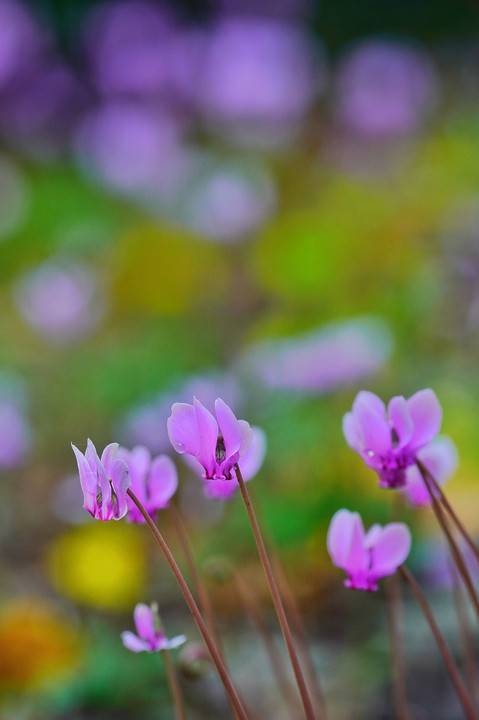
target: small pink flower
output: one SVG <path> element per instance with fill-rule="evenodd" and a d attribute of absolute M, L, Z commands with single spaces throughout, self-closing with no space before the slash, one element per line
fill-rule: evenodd
<path fill-rule="evenodd" d="M 122 642 L 126 648 L 134 652 L 146 651 L 149 652 L 154 652 L 178 647 L 186 641 L 186 637 L 183 635 L 177 636 L 169 640 L 166 636 L 159 628 L 159 624 L 157 612 L 155 606 L 149 607 L 144 604 L 137 604 L 134 611 L 134 619 L 138 635 L 128 631 L 121 633 Z"/>
<path fill-rule="evenodd" d="M 382 578 L 393 574 L 406 559 L 409 553 L 411 544 L 411 536 L 408 527 L 402 523 L 391 523 L 383 527 L 376 524 L 366 533 L 360 515 L 342 508 L 335 513 L 331 521 L 327 538 L 328 550 L 334 564 L 345 570 L 349 577 L 345 582 L 345 586 L 353 589 L 369 591 L 377 590 L 377 582 Z"/>
<path fill-rule="evenodd" d="M 176 468 L 172 460 L 167 455 L 160 455 L 152 460 L 148 448 L 137 446 L 130 451 L 120 446 L 117 456 L 124 461 L 128 467 L 131 480 L 131 489 L 150 515 L 152 516 L 159 510 L 167 507 L 178 486 L 178 480 Z M 128 512 L 127 519 L 136 523 L 145 523 L 145 520 L 133 501 L 127 496 Z"/>
<path fill-rule="evenodd" d="M 419 451 L 436 437 L 440 429 L 442 420 L 442 410 L 435 394 L 430 388 L 416 393 L 407 400 L 403 396 L 392 397 L 387 408 L 380 398 L 371 392 L 361 391 L 354 401 L 352 411 L 345 415 L 343 421 L 343 431 L 348 445 L 362 457 L 365 463 L 379 474 L 381 487 L 393 488 L 402 487 L 406 484 L 406 468 L 414 464 Z"/>
<path fill-rule="evenodd" d="M 84 497 L 84 507 L 94 518 L 106 521 L 112 519 L 118 520 L 125 516 L 128 508 L 127 503 L 127 490 L 132 483 L 125 462 L 117 457 L 118 443 L 111 443 L 104 450 L 100 459 L 92 441 L 88 439 L 86 453 L 81 453 L 76 446 L 72 445 L 77 461 L 81 485 Z"/>
<path fill-rule="evenodd" d="M 167 424 L 170 441 L 177 452 L 193 456 L 203 468 L 202 477 L 206 480 L 230 480 L 234 478 L 234 467 L 245 454 L 252 440 L 253 432 L 249 424 L 243 420 L 237 420 L 233 412 L 225 402 L 219 398 L 215 402 L 216 419 L 195 397 L 192 405 L 185 403 L 175 403 L 172 407 L 172 412 Z"/>
<path fill-rule="evenodd" d="M 431 474 L 436 483 L 441 486 L 445 484 L 454 473 L 458 464 L 458 454 L 454 444 L 450 438 L 443 436 L 437 438 L 418 452 L 417 457 Z M 417 466 L 413 465 L 406 469 L 406 485 L 400 490 L 412 506 L 427 506 L 431 504 L 431 499 L 421 474 Z"/>

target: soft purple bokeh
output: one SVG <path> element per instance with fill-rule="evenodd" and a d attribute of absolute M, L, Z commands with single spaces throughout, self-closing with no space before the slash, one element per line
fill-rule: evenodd
<path fill-rule="evenodd" d="M 204 480 L 222 480 L 229 481 L 235 477 L 235 466 L 244 455 L 252 440 L 253 432 L 247 421 L 237 419 L 229 406 L 219 397 L 215 402 L 215 416 L 194 397 L 192 405 L 187 403 L 174 403 L 167 425 L 169 438 L 175 450 L 179 453 L 193 456 L 203 468 L 202 476 Z"/>
<path fill-rule="evenodd" d="M 329 553 L 334 564 L 344 570 L 349 576 L 344 585 L 349 588 L 366 591 L 376 591 L 378 587 L 377 582 L 384 577 L 394 574 L 399 566 L 405 561 L 409 553 L 411 545 L 411 536 L 408 527 L 402 523 L 390 523 L 382 527 L 377 524 L 373 525 L 366 534 L 360 515 L 341 508 L 332 518 L 328 532 L 327 543 Z"/>
<path fill-rule="evenodd" d="M 0 470 L 8 470 L 16 467 L 24 462 L 31 448 L 32 440 L 32 433 L 30 425 L 25 415 L 24 409 L 12 399 L 4 398 L 0 398 Z"/>
<path fill-rule="evenodd" d="M 19 280 L 15 287 L 15 299 L 20 312 L 32 328 L 52 341 L 61 344 L 72 342 L 84 336 L 97 324 L 104 312 L 98 294 L 97 280 L 87 265 L 58 261 L 50 261 L 39 266 Z"/>
<path fill-rule="evenodd" d="M 84 498 L 84 508 L 96 519 L 107 521 L 112 519 L 118 520 L 125 516 L 128 510 L 127 499 L 127 491 L 131 484 L 128 468 L 125 462 L 117 457 L 118 449 L 118 443 L 111 443 L 104 450 L 100 460 L 95 447 L 89 438 L 85 455 L 72 443 L 72 447 L 77 461 L 80 480 Z"/>
<path fill-rule="evenodd" d="M 377 372 L 391 355 L 392 339 L 387 327 L 378 321 L 364 319 L 351 321 L 327 327 L 292 338 L 264 341 L 248 350 L 241 359 L 240 366 L 248 375 L 260 380 L 263 385 L 272 389 L 282 389 L 311 394 L 322 394 L 344 386 L 350 385 Z"/>
<path fill-rule="evenodd" d="M 371 40 L 362 43 L 351 50 L 340 62 L 337 71 L 335 85 L 336 98 L 335 111 L 338 120 L 347 129 L 364 136 L 394 136 L 410 133 L 417 129 L 422 119 L 430 111 L 436 100 L 438 83 L 435 71 L 428 57 L 423 53 L 406 45 L 378 40 Z"/>
<path fill-rule="evenodd" d="M 175 401 L 186 402 L 193 396 L 197 397 L 203 405 L 212 410 L 214 406 L 215 399 L 219 396 L 223 397 L 229 406 L 240 406 L 241 395 L 239 386 L 235 378 L 229 373 L 212 372 L 208 374 L 191 376 L 184 382 L 167 392 L 162 393 L 150 401 L 140 404 L 129 411 L 123 420 L 119 423 L 118 432 L 125 446 L 144 445 L 154 454 L 162 453 L 172 449 L 167 432 L 167 421 L 171 411 L 171 406 Z"/>
<path fill-rule="evenodd" d="M 456 471 L 458 463 L 458 455 L 456 447 L 450 438 L 441 435 L 416 453 L 417 457 L 430 473 L 437 484 L 442 487 Z M 417 507 L 431 505 L 431 498 L 421 474 L 417 466 L 413 465 L 406 469 L 406 484 L 401 491 L 410 504 Z"/>
<path fill-rule="evenodd" d="M 131 451 L 121 446 L 118 451 L 118 457 L 124 461 L 128 468 L 131 480 L 131 489 L 148 513 L 152 517 L 161 509 L 167 507 L 171 498 L 177 490 L 178 480 L 176 468 L 171 458 L 165 455 L 161 455 L 153 459 L 148 449 L 141 446 L 136 446 Z M 127 500 L 128 508 L 127 520 L 136 523 L 145 523 L 146 521 L 134 502 L 129 496 Z"/>
<path fill-rule="evenodd" d="M 391 399 L 387 408 L 379 397 L 369 391 L 361 391 L 354 401 L 352 410 L 343 417 L 343 431 L 348 445 L 360 455 L 366 464 L 378 473 L 381 487 L 392 488 L 404 487 L 406 480 L 406 469 L 415 463 L 418 452 L 434 439 L 439 432 L 442 420 L 442 409 L 434 392 L 430 388 L 417 392 L 407 400 L 400 395 Z"/>
<path fill-rule="evenodd" d="M 126 648 L 134 652 L 138 652 L 142 651 L 153 652 L 175 648 L 183 644 L 187 640 L 184 635 L 177 636 L 169 641 L 164 633 L 159 627 L 159 623 L 155 606 L 151 607 L 141 603 L 136 605 L 134 612 L 134 619 L 138 635 L 128 631 L 121 633 L 122 642 Z"/>
<path fill-rule="evenodd" d="M 41 32 L 27 10 L 24 4 L 15 0 L 0 0 L 0 89 L 26 66 L 33 62 L 36 54 L 40 49 L 43 43 Z"/>

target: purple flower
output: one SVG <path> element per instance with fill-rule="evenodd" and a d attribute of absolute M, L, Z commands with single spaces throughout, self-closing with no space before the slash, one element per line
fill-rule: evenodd
<path fill-rule="evenodd" d="M 431 474 L 435 481 L 441 486 L 446 483 L 456 470 L 458 462 L 458 454 L 454 444 L 450 438 L 443 436 L 437 438 L 418 452 L 417 457 Z M 412 506 L 427 506 L 431 504 L 430 496 L 417 465 L 413 465 L 406 469 L 406 484 L 401 491 Z"/>
<path fill-rule="evenodd" d="M 128 468 L 131 480 L 131 489 L 150 515 L 152 516 L 159 510 L 168 506 L 169 501 L 177 489 L 178 481 L 176 468 L 172 460 L 167 455 L 160 455 L 152 460 L 149 450 L 142 446 L 137 446 L 130 451 L 120 446 L 118 452 L 118 457 L 125 462 Z M 133 501 L 127 497 L 128 513 L 127 519 L 136 523 L 145 523 L 144 518 Z"/>
<path fill-rule="evenodd" d="M 263 462 L 267 447 L 266 436 L 263 430 L 258 427 L 254 426 L 251 428 L 253 433 L 251 441 L 243 456 L 240 458 L 239 465 L 244 482 L 250 481 L 259 470 Z M 205 496 L 210 499 L 227 500 L 232 498 L 238 489 L 239 486 L 237 480 L 233 477 L 231 482 L 226 482 L 222 479 L 203 479 L 203 488 Z M 190 457 L 188 464 L 195 470 L 201 470 L 201 467 L 194 457 Z"/>
<path fill-rule="evenodd" d="M 379 474 L 381 487 L 395 488 L 404 486 L 406 482 L 406 468 L 414 464 L 419 450 L 428 444 L 439 432 L 442 419 L 442 410 L 435 394 L 430 388 L 416 393 L 407 400 L 401 396 L 394 397 L 390 401 L 387 408 L 380 398 L 368 391 L 361 391 L 354 401 L 352 411 L 345 415 L 343 421 L 343 431 L 348 445 L 360 455 L 368 466 L 374 469 Z"/>
<path fill-rule="evenodd" d="M 130 485 L 131 481 L 126 463 L 117 457 L 118 443 L 110 443 L 104 450 L 100 459 L 92 441 L 88 439 L 86 453 L 81 453 L 76 446 L 72 445 L 77 461 L 84 498 L 84 507 L 94 518 L 106 521 L 112 519 L 118 520 L 125 516 L 128 509 L 126 492 Z"/>
<path fill-rule="evenodd" d="M 382 578 L 393 574 L 406 559 L 409 553 L 411 544 L 411 536 L 408 527 L 402 523 L 390 523 L 383 527 L 377 524 L 373 525 L 366 534 L 361 518 L 358 513 L 340 509 L 332 518 L 328 532 L 327 541 L 328 550 L 334 564 L 345 570 L 349 577 L 344 583 L 346 587 L 359 590 L 372 591 L 377 590 L 377 582 Z"/>
<path fill-rule="evenodd" d="M 233 472 L 234 466 L 244 455 L 252 440 L 253 432 L 249 424 L 243 420 L 237 420 L 233 412 L 225 402 L 219 398 L 215 402 L 216 419 L 195 397 L 192 405 L 185 403 L 175 403 L 172 407 L 172 412 L 167 424 L 170 441 L 177 452 L 195 457 L 204 470 L 202 477 L 206 480 L 230 480 L 234 477 Z"/>
<path fill-rule="evenodd" d="M 137 604 L 134 611 L 134 619 L 138 635 L 128 631 L 121 633 L 122 642 L 126 648 L 134 652 L 138 652 L 142 651 L 153 652 L 175 648 L 182 644 L 186 641 L 186 637 L 181 635 L 168 640 L 166 636 L 159 628 L 159 622 L 157 612 L 155 606 L 149 607 L 144 604 Z"/>

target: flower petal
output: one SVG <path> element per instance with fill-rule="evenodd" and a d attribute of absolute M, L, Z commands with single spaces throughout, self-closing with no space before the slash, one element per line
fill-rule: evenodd
<path fill-rule="evenodd" d="M 386 407 L 383 401 L 375 394 L 369 391 L 360 391 L 357 395 L 353 403 L 352 409 L 354 414 L 358 404 L 366 406 L 370 409 L 370 411 L 380 416 L 386 416 Z"/>
<path fill-rule="evenodd" d="M 167 641 L 166 648 L 168 649 L 172 649 L 176 648 L 185 643 L 187 639 L 185 635 L 179 635 Z"/>
<path fill-rule="evenodd" d="M 457 468 L 458 462 L 458 455 L 457 450 L 452 440 L 446 436 L 440 436 L 424 447 L 418 453 L 418 457 L 433 477 L 435 481 L 442 485 L 453 475 Z"/>
<path fill-rule="evenodd" d="M 335 565 L 349 571 L 355 572 L 359 568 L 363 569 L 367 564 L 366 551 L 364 547 L 364 531 L 361 519 L 358 513 L 353 513 L 345 509 L 341 509 L 334 514 L 329 527 L 327 539 L 327 545 L 329 553 Z"/>
<path fill-rule="evenodd" d="M 365 460 L 370 457 L 372 463 L 376 464 L 378 456 L 383 456 L 390 452 L 392 448 L 392 436 L 390 427 L 385 415 L 379 415 L 376 411 L 373 404 L 369 403 L 369 397 L 363 400 L 355 403 L 353 412 L 358 425 L 358 430 L 361 438 L 360 442 L 362 453 L 366 455 Z"/>
<path fill-rule="evenodd" d="M 414 431 L 410 442 L 411 448 L 417 450 L 429 442 L 439 433 L 442 421 L 442 409 L 434 392 L 430 389 L 426 389 L 417 392 L 407 400 L 410 414 L 414 424 Z"/>
<path fill-rule="evenodd" d="M 218 425 L 214 417 L 195 397 L 193 401 L 199 435 L 199 448 L 196 456 L 208 475 L 213 473 L 215 464 L 216 448 L 218 436 Z"/>
<path fill-rule="evenodd" d="M 121 638 L 123 643 L 126 648 L 134 652 L 146 651 L 150 651 L 150 646 L 148 642 L 139 638 L 133 633 L 129 631 L 121 632 Z"/>
<path fill-rule="evenodd" d="M 235 477 L 230 480 L 216 479 L 209 479 L 203 480 L 203 488 L 204 494 L 207 498 L 217 500 L 228 500 L 233 497 L 236 492 L 239 488 L 238 482 Z"/>
<path fill-rule="evenodd" d="M 97 488 L 97 478 L 90 466 L 86 458 L 77 447 L 72 444 L 72 448 L 76 457 L 79 473 L 81 487 L 83 492 L 84 500 L 83 508 L 94 515 L 96 502 Z"/>
<path fill-rule="evenodd" d="M 167 506 L 169 501 L 176 491 L 178 484 L 178 477 L 176 467 L 172 460 L 166 455 L 162 455 L 155 458 L 152 463 L 148 481 L 148 491 L 149 499 L 148 504 L 152 511 L 158 510 Z"/>
<path fill-rule="evenodd" d="M 120 459 L 116 459 L 111 462 L 110 469 L 112 485 L 117 497 L 116 501 L 117 505 L 113 509 L 113 515 L 114 519 L 120 519 L 126 515 L 128 508 L 126 491 L 131 486 L 131 481 L 126 463 Z"/>
<path fill-rule="evenodd" d="M 137 630 L 140 637 L 152 643 L 155 641 L 155 634 L 153 613 L 150 607 L 142 603 L 136 605 L 134 612 L 134 619 Z"/>
<path fill-rule="evenodd" d="M 200 443 L 200 438 L 197 420 L 194 408 L 191 404 L 183 403 L 174 403 L 171 410 L 171 415 L 168 419 L 167 424 L 167 428 L 170 441 L 177 452 L 181 454 L 185 453 L 195 456 L 198 454 Z"/>
<path fill-rule="evenodd" d="M 221 433 L 225 446 L 225 456 L 226 460 L 232 457 L 239 452 L 242 438 L 240 432 L 239 422 L 230 407 L 219 397 L 215 402 L 215 411 Z"/>
<path fill-rule="evenodd" d="M 146 480 L 151 461 L 151 455 L 148 449 L 142 446 L 137 446 L 130 451 L 123 447 L 119 447 L 118 452 L 118 458 L 124 461 L 128 467 L 129 473 L 131 480 L 131 489 L 144 506 L 146 502 Z M 131 507 L 132 503 L 131 499 L 128 499 L 128 506 Z"/>
<path fill-rule="evenodd" d="M 363 452 L 361 444 L 362 438 L 360 429 L 357 420 L 352 412 L 348 412 L 343 417 L 342 427 L 344 436 L 349 447 L 359 453 Z"/>
<path fill-rule="evenodd" d="M 107 475 L 107 477 L 111 477 L 110 468 L 111 464 L 117 457 L 118 447 L 119 447 L 118 443 L 111 443 L 106 446 L 102 453 L 101 458 L 101 463 Z"/>
<path fill-rule="evenodd" d="M 390 523 L 384 527 L 381 534 L 377 537 L 374 545 L 371 549 L 372 563 L 371 572 L 374 577 L 378 578 L 393 574 L 396 570 L 406 559 L 409 553 L 411 545 L 411 535 L 408 527 L 403 523 Z"/>
<path fill-rule="evenodd" d="M 409 411 L 408 401 L 402 396 L 396 396 L 391 399 L 388 406 L 388 416 L 392 426 L 397 436 L 398 440 L 397 448 L 404 448 L 410 440 L 414 430 L 414 424 Z"/>
<path fill-rule="evenodd" d="M 251 479 L 258 471 L 262 465 L 266 453 L 267 445 L 266 436 L 264 432 L 261 428 L 255 426 L 251 428 L 252 434 L 251 441 L 244 454 L 240 459 L 239 466 L 244 480 L 247 481 Z"/>

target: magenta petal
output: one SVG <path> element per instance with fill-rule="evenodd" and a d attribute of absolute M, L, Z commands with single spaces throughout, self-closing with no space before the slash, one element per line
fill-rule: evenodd
<path fill-rule="evenodd" d="M 117 458 L 118 448 L 119 447 L 118 443 L 111 443 L 106 446 L 102 453 L 101 458 L 101 463 L 108 477 L 111 475 L 110 470 L 111 463 Z"/>
<path fill-rule="evenodd" d="M 192 405 L 185 403 L 175 403 L 172 407 L 171 415 L 168 419 L 167 424 L 167 428 L 170 441 L 177 452 L 181 454 L 186 453 L 196 456 L 199 450 L 200 444 L 200 436 L 195 411 Z"/>
<path fill-rule="evenodd" d="M 458 462 L 458 455 L 457 450 L 453 442 L 449 437 L 442 436 L 437 438 L 421 449 L 418 453 L 418 457 L 433 477 L 435 481 L 442 485 L 445 482 L 453 475 L 457 468 Z"/>
<path fill-rule="evenodd" d="M 412 449 L 418 449 L 432 440 L 439 432 L 442 421 L 442 410 L 438 400 L 434 392 L 430 389 L 426 389 L 418 392 L 407 400 L 410 414 L 414 424 L 414 432 L 410 444 Z"/>
<path fill-rule="evenodd" d="M 169 501 L 176 491 L 178 484 L 178 477 L 175 465 L 171 459 L 165 454 L 154 459 L 151 466 L 148 485 L 149 495 L 149 503 L 152 509 L 158 510 L 167 506 Z"/>
<path fill-rule="evenodd" d="M 131 481 L 128 470 L 128 467 L 124 461 L 119 459 L 116 459 L 111 462 L 110 469 L 112 485 L 117 497 L 117 507 L 114 508 L 114 518 L 117 519 L 123 518 L 128 509 L 126 491 L 131 486 Z"/>
<path fill-rule="evenodd" d="M 243 457 L 248 450 L 253 438 L 253 433 L 252 429 L 250 425 L 247 421 L 243 420 L 238 420 L 238 427 L 240 438 L 239 458 Z"/>
<path fill-rule="evenodd" d="M 414 424 L 409 411 L 408 403 L 404 397 L 400 396 L 392 398 L 388 406 L 388 414 L 391 424 L 395 431 L 398 438 L 397 448 L 403 448 L 408 444 L 412 436 L 414 429 Z"/>
<path fill-rule="evenodd" d="M 409 553 L 411 545 L 411 535 L 408 527 L 402 523 L 390 523 L 384 527 L 380 536 L 376 538 L 374 546 L 371 550 L 372 562 L 371 572 L 374 577 L 378 578 L 393 574 L 396 570 L 406 559 Z"/>
<path fill-rule="evenodd" d="M 356 419 L 352 412 L 349 412 L 344 415 L 342 426 L 347 445 L 360 454 L 362 452 L 361 441 L 361 432 Z"/>
<path fill-rule="evenodd" d="M 239 451 L 240 447 L 241 441 L 237 418 L 227 404 L 219 397 L 215 402 L 215 412 L 219 427 L 224 441 L 225 447 L 226 458 L 229 459 Z"/>
<path fill-rule="evenodd" d="M 358 513 L 353 513 L 350 531 L 349 544 L 347 545 L 344 563 L 344 569 L 353 577 L 356 575 L 361 575 L 368 570 L 369 560 L 369 554 L 365 547 L 365 535 L 362 520 Z"/>
<path fill-rule="evenodd" d="M 134 612 L 134 619 L 137 630 L 140 637 L 150 642 L 154 642 L 155 636 L 153 613 L 150 607 L 145 604 L 141 603 L 136 605 Z"/>
<path fill-rule="evenodd" d="M 390 452 L 392 448 L 392 439 L 390 427 L 385 415 L 380 415 L 372 408 L 367 401 L 355 403 L 354 416 L 357 421 L 361 438 L 361 442 L 362 452 L 373 453 L 370 457 L 374 459 L 375 456 L 382 456 Z"/>
<path fill-rule="evenodd" d="M 121 633 L 121 638 L 123 643 L 126 648 L 134 652 L 146 651 L 150 651 L 150 646 L 148 642 L 137 637 L 134 633 L 127 631 Z"/>
<path fill-rule="evenodd" d="M 207 498 L 217 500 L 227 500 L 231 499 L 239 488 L 236 478 L 230 480 L 216 479 L 209 479 L 203 480 L 203 488 L 204 494 Z"/>
<path fill-rule="evenodd" d="M 84 508 L 94 516 L 97 491 L 97 479 L 85 457 L 79 450 L 77 447 L 72 444 L 72 448 L 76 457 L 79 472 L 80 480 L 84 498 Z"/>
<path fill-rule="evenodd" d="M 335 565 L 349 571 L 351 562 L 354 567 L 361 563 L 364 552 L 359 551 L 358 557 L 355 557 L 355 549 L 354 544 L 357 543 L 363 547 L 364 535 L 364 531 L 361 519 L 358 513 L 353 513 L 345 509 L 341 509 L 333 515 L 328 532 L 327 541 L 327 545 L 329 553 Z"/>
<path fill-rule="evenodd" d="M 262 465 L 266 452 L 267 445 L 266 436 L 263 430 L 258 427 L 251 427 L 252 435 L 251 441 L 244 454 L 240 459 L 239 466 L 244 480 L 247 481 L 251 479 L 258 471 Z"/>
<path fill-rule="evenodd" d="M 367 406 L 370 410 L 379 416 L 386 416 L 386 407 L 384 403 L 378 396 L 373 393 L 369 391 L 360 391 L 357 395 L 353 403 L 353 408 L 352 406 L 353 414 L 356 410 L 358 405 L 363 405 Z"/>
<path fill-rule="evenodd" d="M 208 475 L 212 474 L 214 469 L 218 434 L 218 425 L 213 415 L 195 398 L 193 400 L 199 435 L 199 449 L 196 456 Z"/>

